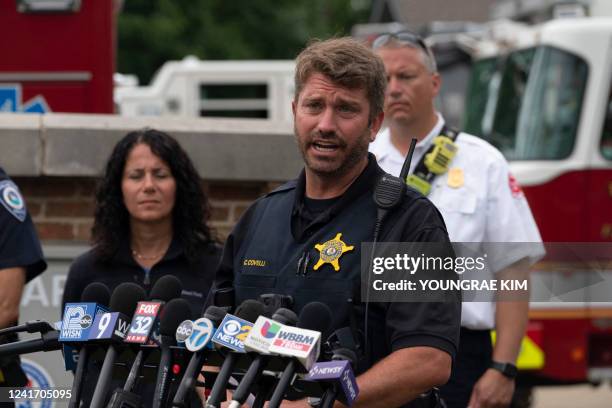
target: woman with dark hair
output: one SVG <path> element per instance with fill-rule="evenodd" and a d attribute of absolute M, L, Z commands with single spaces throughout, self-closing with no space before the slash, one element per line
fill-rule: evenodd
<path fill-rule="evenodd" d="M 70 269 L 64 291 L 63 303 L 79 301 L 83 290 L 90 282 L 103 282 L 112 291 L 119 283 L 134 282 L 149 290 L 159 277 L 169 274 L 175 275 L 181 282 L 183 287 L 182 296 L 190 302 L 195 317 L 200 315 L 209 290 L 220 255 L 220 248 L 216 243 L 206 222 L 210 213 L 207 199 L 202 190 L 198 173 L 186 153 L 174 139 L 165 133 L 150 128 L 129 133 L 117 143 L 107 163 L 104 175 L 96 194 L 95 218 L 92 233 L 93 248 L 75 260 Z"/>
<path fill-rule="evenodd" d="M 71 266 L 64 289 L 63 303 L 78 302 L 85 287 L 92 282 L 106 283 L 111 292 L 122 282 L 134 282 L 149 290 L 161 276 L 172 274 L 180 280 L 183 288 L 182 297 L 189 301 L 194 319 L 200 317 L 213 280 L 221 251 L 206 223 L 210 213 L 207 199 L 202 190 L 198 173 L 186 153 L 174 139 L 165 133 L 150 128 L 129 133 L 117 143 L 107 163 L 104 175 L 96 194 L 96 206 L 92 237 L 93 248 L 76 259 Z M 83 407 L 89 406 L 97 376 L 88 374 L 81 393 Z M 143 406 L 151 406 L 155 387 L 150 383 L 142 383 L 139 393 L 143 398 Z M 87 373 L 95 374 L 101 368 L 91 360 L 87 367 Z M 201 405 L 197 396 L 193 393 L 190 398 L 193 406 Z M 114 381 L 113 386 L 122 387 L 124 382 Z"/>

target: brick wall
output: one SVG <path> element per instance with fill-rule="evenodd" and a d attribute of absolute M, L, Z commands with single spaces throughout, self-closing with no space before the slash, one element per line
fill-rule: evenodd
<path fill-rule="evenodd" d="M 94 205 L 94 195 L 96 180 L 92 178 L 54 177 L 14 177 L 23 195 L 42 241 L 88 242 L 93 219 Z M 211 226 L 215 228 L 220 239 L 225 240 L 231 229 L 245 210 L 255 199 L 276 187 L 280 183 L 246 182 L 203 182 L 203 188 L 209 198 L 212 209 L 211 220 Z"/>

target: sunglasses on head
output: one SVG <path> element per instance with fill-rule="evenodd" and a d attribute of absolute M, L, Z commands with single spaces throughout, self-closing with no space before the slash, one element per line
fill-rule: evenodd
<path fill-rule="evenodd" d="M 383 46 L 387 44 L 392 41 L 396 42 L 400 44 L 404 44 L 415 45 L 420 47 L 429 54 L 430 53 L 429 49 L 426 45 L 421 36 L 415 33 L 404 31 L 405 32 L 391 33 L 383 34 L 376 38 L 372 44 L 372 47 L 374 50 Z"/>

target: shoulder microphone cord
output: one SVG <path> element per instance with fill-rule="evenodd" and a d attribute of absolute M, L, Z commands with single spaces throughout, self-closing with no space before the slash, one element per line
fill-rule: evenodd
<path fill-rule="evenodd" d="M 375 187 L 374 196 L 374 200 L 377 206 L 377 215 L 367 273 L 367 282 L 364 321 L 364 351 L 366 354 L 366 360 L 371 364 L 371 353 L 369 341 L 369 333 L 368 329 L 371 277 L 372 266 L 379 236 L 383 222 L 390 211 L 399 205 L 403 200 L 407 186 L 405 181 L 409 171 L 416 143 L 416 139 L 412 138 L 409 150 L 401 170 L 399 178 L 385 173 L 380 179 Z"/>

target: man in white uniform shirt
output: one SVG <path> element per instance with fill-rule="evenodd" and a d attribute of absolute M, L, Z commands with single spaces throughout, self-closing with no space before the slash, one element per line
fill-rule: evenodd
<path fill-rule="evenodd" d="M 514 246 L 514 251 L 504 251 L 504 245 L 497 246 L 503 252 L 488 264 L 492 274 L 511 267 L 524 269 L 543 255 L 540 235 L 526 200 L 520 188 L 510 173 L 508 164 L 500 152 L 482 139 L 463 133 L 457 134 L 445 127 L 444 118 L 435 110 L 434 100 L 440 88 L 441 81 L 432 52 L 416 34 L 405 32 L 380 36 L 372 46 L 385 64 L 388 82 L 385 98 L 385 117 L 388 126 L 378 134 L 369 150 L 376 155 L 379 165 L 390 174 L 399 175 L 412 138 L 418 139 L 409 174 L 423 170 L 429 176 L 419 189 L 436 205 L 443 215 L 452 242 L 490 243 L 533 242 L 539 244 Z M 459 350 L 449 383 L 440 389 L 449 408 L 473 408 L 504 407 L 510 404 L 515 385 L 516 361 L 528 319 L 528 301 L 474 302 L 464 301 L 462 308 L 462 325 Z M 442 174 L 432 174 L 424 164 L 418 164 L 439 135 L 455 136 L 456 153 Z M 496 345 L 492 347 L 489 331 L 494 328 L 498 331 Z"/>

